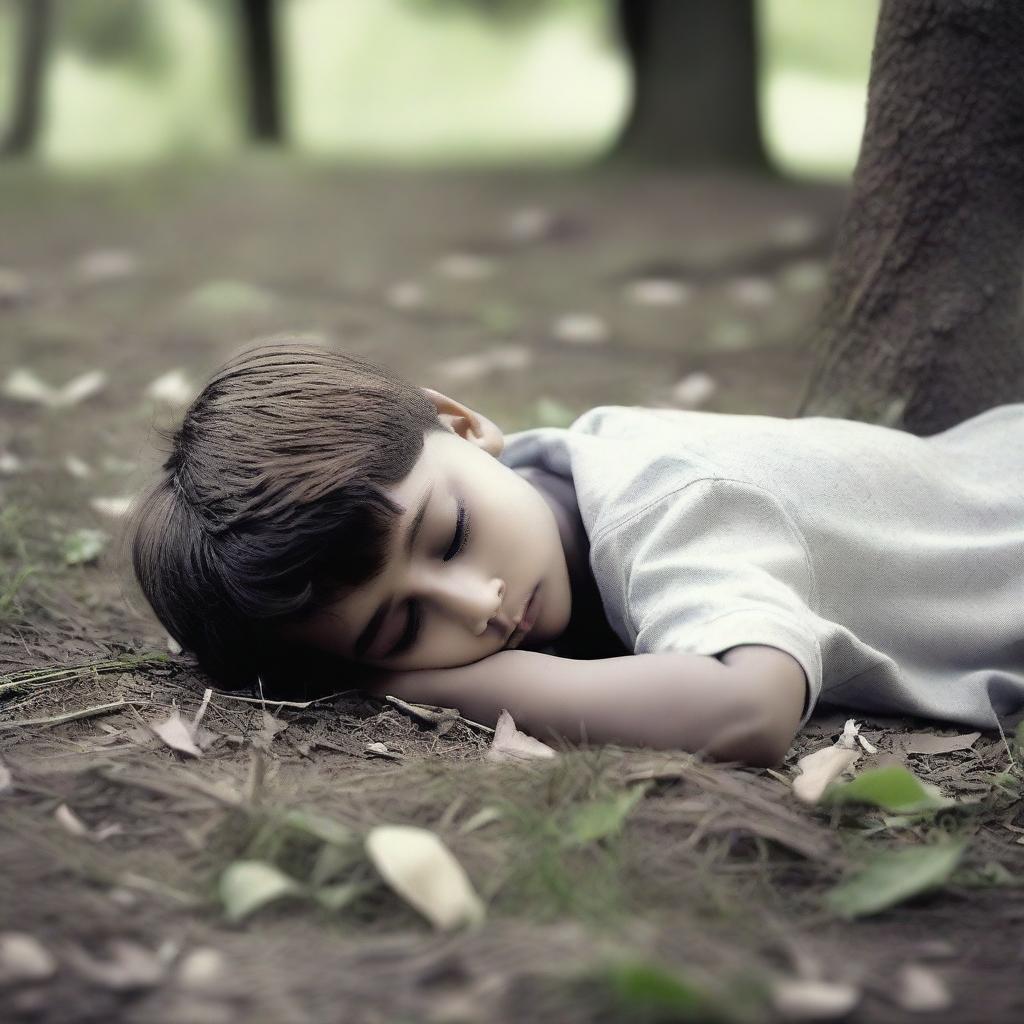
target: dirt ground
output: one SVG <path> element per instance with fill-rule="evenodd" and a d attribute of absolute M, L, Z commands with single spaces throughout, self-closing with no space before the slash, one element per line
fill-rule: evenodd
<path fill-rule="evenodd" d="M 878 810 L 805 808 L 789 790 L 800 756 L 837 738 L 847 714 L 832 708 L 818 713 L 778 770 L 709 766 L 687 756 L 621 748 L 563 749 L 553 761 L 501 765 L 485 760 L 489 731 L 350 693 L 300 708 L 211 695 L 187 655 L 168 653 L 167 638 L 135 592 L 119 549 L 120 512 L 159 464 L 157 428 L 172 426 L 204 377 L 246 340 L 279 332 L 303 333 L 367 354 L 476 407 L 508 431 L 568 421 L 594 404 L 695 405 L 713 411 L 793 415 L 809 365 L 807 350 L 843 191 L 789 183 L 564 172 L 424 174 L 354 170 L 262 158 L 234 166 L 130 172 L 97 180 L 56 180 L 25 166 L 0 169 L 0 933 L 0 991 L 7 1019 L 32 1021 L 267 1022 L 796 1020 L 779 996 L 782 981 L 823 982 L 832 1001 L 852 992 L 851 1021 L 1018 1021 L 1024 1011 L 1024 834 L 1019 750 L 997 733 L 950 753 L 914 753 L 921 738 L 958 732 L 908 720 L 858 719 L 878 750 L 856 766 L 902 763 L 959 803 L 935 814 L 893 815 Z M 361 837 L 382 822 L 431 827 L 462 863 L 488 909 L 480 927 L 443 934 L 384 885 L 362 852 Z M 827 909 L 823 895 L 874 851 L 958 837 L 968 842 L 960 867 L 943 887 L 876 915 L 849 921 Z M 303 885 L 236 924 L 228 919 L 217 888 L 225 868 L 241 859 L 270 862 Z M 621 827 L 568 843 L 578 808 L 598 806 L 641 788 Z M 201 719 L 199 758 L 177 752 L 151 730 L 174 711 Z"/>

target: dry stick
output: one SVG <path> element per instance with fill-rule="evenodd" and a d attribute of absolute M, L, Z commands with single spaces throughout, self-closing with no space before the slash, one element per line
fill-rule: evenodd
<path fill-rule="evenodd" d="M 0 722 L 0 729 L 7 729 L 23 727 L 48 726 L 105 714 L 127 707 L 134 709 L 136 705 L 149 706 L 154 702 L 121 700 L 113 703 L 82 709 L 47 718 L 20 720 L 9 722 Z"/>

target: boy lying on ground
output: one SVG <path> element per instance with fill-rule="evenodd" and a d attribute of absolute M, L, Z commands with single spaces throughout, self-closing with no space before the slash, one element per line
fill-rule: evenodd
<path fill-rule="evenodd" d="M 459 708 L 467 718 L 491 725 L 506 707 L 520 728 L 540 738 L 680 749 L 763 766 L 779 762 L 819 701 L 885 714 L 907 713 L 987 728 L 1024 705 L 1024 403 L 998 407 L 931 438 L 834 418 L 802 420 L 609 406 L 592 409 L 566 429 L 542 428 L 504 436 L 494 423 L 455 400 L 354 355 L 279 340 L 249 349 L 216 374 L 186 413 L 160 480 L 135 510 L 132 539 L 135 574 L 167 631 L 222 685 L 291 687 L 293 697 L 315 676 L 412 701 Z"/>

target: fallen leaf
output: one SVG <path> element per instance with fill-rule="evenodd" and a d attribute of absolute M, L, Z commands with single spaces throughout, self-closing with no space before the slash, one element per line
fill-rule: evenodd
<path fill-rule="evenodd" d="M 182 370 L 176 368 L 154 379 L 145 389 L 146 396 L 156 401 L 173 406 L 183 406 L 189 403 L 195 392 L 195 388 Z"/>
<path fill-rule="evenodd" d="M 692 409 L 704 404 L 716 389 L 716 383 L 711 376 L 703 372 L 694 372 L 681 379 L 672 389 L 671 396 L 674 403 L 684 408 Z"/>
<path fill-rule="evenodd" d="M 166 646 L 169 653 L 173 655 L 178 655 L 182 653 L 183 649 L 181 645 L 172 637 L 168 634 L 166 642 Z"/>
<path fill-rule="evenodd" d="M 126 940 L 112 940 L 108 946 L 109 957 L 98 958 L 78 947 L 70 947 L 67 951 L 68 958 L 75 970 L 85 978 L 104 987 L 120 991 L 127 991 L 153 987 L 161 981 L 166 971 L 166 962 L 159 952 L 153 952 L 134 942 Z"/>
<path fill-rule="evenodd" d="M 950 842 L 885 851 L 872 857 L 861 870 L 826 893 L 825 902 L 828 907 L 841 916 L 849 919 L 874 914 L 927 890 L 937 887 L 947 880 L 960 861 L 966 845 L 964 841 Z"/>
<path fill-rule="evenodd" d="M 55 959 L 36 938 L 26 933 L 14 932 L 0 933 L 0 987 L 31 981 L 39 981 L 50 977 L 57 971 L 57 963 Z"/>
<path fill-rule="evenodd" d="M 849 782 L 832 784 L 824 795 L 823 802 L 833 804 L 852 803 L 862 803 L 892 811 L 911 813 L 940 809 L 954 805 L 956 801 L 943 797 L 937 787 L 923 782 L 903 765 L 890 764 L 865 771 Z"/>
<path fill-rule="evenodd" d="M 98 497 L 91 499 L 90 504 L 95 511 L 113 518 L 122 518 L 129 512 L 133 499 L 129 497 Z"/>
<path fill-rule="evenodd" d="M 583 313 L 571 313 L 558 317 L 552 327 L 552 333 L 555 339 L 566 344 L 579 345 L 593 345 L 606 343 L 610 338 L 611 332 L 606 322 L 601 318 L 593 314 Z"/>
<path fill-rule="evenodd" d="M 898 744 L 906 753 L 935 754 L 942 754 L 971 748 L 980 736 L 980 732 L 972 732 L 967 734 L 951 736 L 941 736 L 929 733 L 916 733 L 900 735 L 897 739 Z"/>
<path fill-rule="evenodd" d="M 184 956 L 178 966 L 177 971 L 178 982 L 185 988 L 192 990 L 205 990 L 218 988 L 227 971 L 226 959 L 220 951 L 209 947 L 198 947 Z"/>
<path fill-rule="evenodd" d="M 666 278 L 645 278 L 628 283 L 625 292 L 627 300 L 638 305 L 656 307 L 678 306 L 689 300 L 692 291 L 690 287 L 678 281 Z"/>
<path fill-rule="evenodd" d="M 350 903 L 367 889 L 366 883 L 351 882 L 323 886 L 317 889 L 314 894 L 315 899 L 328 910 L 335 911 L 339 910 Z"/>
<path fill-rule="evenodd" d="M 469 817 L 458 829 L 459 834 L 464 835 L 483 827 L 494 822 L 502 819 L 503 815 L 500 809 L 492 806 L 488 806 L 482 808 L 477 812 Z"/>
<path fill-rule="evenodd" d="M 577 808 L 571 816 L 567 832 L 563 837 L 563 846 L 581 846 L 620 832 L 631 810 L 644 796 L 647 790 L 647 785 L 638 785 L 631 788 L 608 799 L 592 801 Z"/>
<path fill-rule="evenodd" d="M 84 837 L 90 835 L 90 828 L 65 804 L 63 803 L 55 809 L 54 816 L 58 823 L 69 833 L 76 836 Z"/>
<path fill-rule="evenodd" d="M 21 459 L 15 453 L 4 450 L 0 452 L 0 475 L 13 475 L 21 472 L 24 467 Z"/>
<path fill-rule="evenodd" d="M 110 536 L 103 530 L 88 528 L 83 528 L 73 532 L 65 537 L 62 544 L 65 564 L 70 565 L 88 564 L 95 561 L 103 551 L 109 542 Z"/>
<path fill-rule="evenodd" d="M 301 887 L 295 881 L 272 865 L 263 861 L 251 860 L 234 861 L 222 874 L 219 885 L 219 893 L 229 921 L 237 922 L 268 903 L 289 895 L 295 895 L 301 892 Z"/>
<path fill-rule="evenodd" d="M 5 383 L 3 391 L 8 398 L 18 401 L 49 406 L 53 403 L 54 393 L 52 388 L 44 382 L 33 372 L 25 368 L 17 368 L 10 373 Z"/>
<path fill-rule="evenodd" d="M 107 374 L 100 370 L 94 370 L 81 375 L 75 378 L 54 394 L 51 403 L 54 407 L 61 408 L 76 405 L 100 392 L 107 385 Z"/>
<path fill-rule="evenodd" d="M 202 753 L 196 744 L 189 726 L 181 717 L 178 711 L 174 710 L 166 720 L 149 726 L 153 732 L 167 745 L 178 752 L 195 757 L 200 757 Z"/>
<path fill-rule="evenodd" d="M 385 881 L 412 906 L 426 917 L 439 929 L 450 929 L 465 923 L 478 923 L 484 919 L 484 907 L 464 870 L 435 833 L 418 827 L 401 825 L 384 825 L 370 829 L 365 845 L 368 856 Z"/>
<path fill-rule="evenodd" d="M 848 1015 L 859 1001 L 860 993 L 854 986 L 846 984 L 808 979 L 790 979 L 777 982 L 772 987 L 773 1006 L 783 1019 L 792 1021 L 836 1019 Z"/>
<path fill-rule="evenodd" d="M 860 750 L 851 750 L 837 744 L 833 744 L 804 756 L 799 760 L 797 765 L 801 772 L 793 781 L 792 788 L 794 795 L 805 804 L 816 804 L 828 786 L 845 771 L 849 769 L 860 757 Z"/>
<path fill-rule="evenodd" d="M 918 964 L 907 964 L 899 971 L 895 996 L 897 1004 L 909 1012 L 934 1012 L 948 1008 L 952 1003 L 952 998 L 948 988 L 943 980 L 934 970 Z"/>
<path fill-rule="evenodd" d="M 531 760 L 536 759 L 549 759 L 557 757 L 557 752 L 546 744 L 518 730 L 511 715 L 506 709 L 502 709 L 501 713 L 497 721 L 494 736 L 491 745 L 484 755 L 487 760 L 498 762 Z"/>

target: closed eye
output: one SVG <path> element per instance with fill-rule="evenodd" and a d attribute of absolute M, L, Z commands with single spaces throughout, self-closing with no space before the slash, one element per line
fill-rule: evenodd
<path fill-rule="evenodd" d="M 463 502 L 459 500 L 457 506 L 457 513 L 454 534 L 448 549 L 442 557 L 442 561 L 448 562 L 462 552 L 468 542 L 471 530 L 470 516 Z M 387 656 L 390 657 L 405 653 L 413 647 L 418 640 L 421 616 L 420 607 L 414 602 L 410 602 L 406 625 L 401 636 Z"/>

